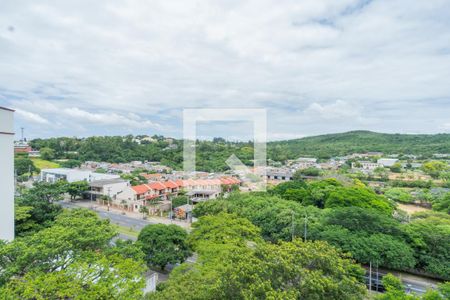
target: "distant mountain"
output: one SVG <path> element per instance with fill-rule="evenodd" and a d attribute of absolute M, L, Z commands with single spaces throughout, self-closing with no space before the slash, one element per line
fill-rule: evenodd
<path fill-rule="evenodd" d="M 435 153 L 450 153 L 450 134 L 393 134 L 379 133 L 368 131 L 351 131 L 351 132 L 314 136 L 284 141 L 270 142 L 268 146 L 269 157 L 275 160 L 291 159 L 301 156 L 308 155 L 325 158 L 328 157 L 363 152 L 374 152 L 378 151 L 387 154 L 405 154 L 428 155 Z"/>

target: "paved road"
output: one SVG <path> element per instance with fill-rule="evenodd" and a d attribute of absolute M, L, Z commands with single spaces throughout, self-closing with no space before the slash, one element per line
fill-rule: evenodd
<path fill-rule="evenodd" d="M 147 225 L 152 224 L 156 224 L 146 220 L 141 220 L 112 212 L 105 211 L 101 211 L 91 208 L 89 209 L 95 212 L 103 219 L 108 219 L 114 224 L 129 228 L 133 228 L 133 230 L 139 231 Z M 67 208 L 81 208 L 75 204 L 68 202 L 61 201 L 60 203 L 62 207 Z M 130 236 L 121 233 L 118 238 L 135 240 L 137 238 Z"/>
<path fill-rule="evenodd" d="M 395 272 L 391 272 L 396 276 L 401 278 L 401 280 L 407 293 L 414 293 L 420 295 L 424 294 L 429 288 L 436 288 L 436 284 L 435 284 L 428 279 L 423 279 L 418 276 L 411 275 L 406 273 Z M 389 272 L 380 269 L 378 282 L 376 276 L 376 272 L 372 271 L 372 290 L 377 290 L 378 285 L 378 291 L 384 291 L 384 288 L 382 286 L 382 277 L 386 275 Z M 367 286 L 369 281 L 368 271 L 365 276 L 366 280 Z M 408 276 L 410 278 L 404 278 Z"/>

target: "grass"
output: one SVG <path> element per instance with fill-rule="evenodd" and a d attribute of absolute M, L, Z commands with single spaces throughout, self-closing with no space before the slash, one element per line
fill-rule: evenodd
<path fill-rule="evenodd" d="M 32 158 L 32 160 L 35 166 L 40 169 L 46 169 L 59 168 L 60 166 L 58 163 L 46 160 L 45 160 L 38 158 Z"/>
<path fill-rule="evenodd" d="M 139 231 L 137 231 L 131 228 L 119 225 L 115 225 L 116 228 L 119 233 L 129 236 L 137 238 L 139 234 Z"/>

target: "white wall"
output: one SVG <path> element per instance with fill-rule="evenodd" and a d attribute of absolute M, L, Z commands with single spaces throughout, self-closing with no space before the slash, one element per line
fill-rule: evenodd
<path fill-rule="evenodd" d="M 124 192 L 124 191 L 129 185 L 129 183 L 127 182 L 119 182 L 121 183 L 116 183 L 105 185 L 103 188 L 103 192 L 105 196 L 108 196 L 108 189 L 110 190 L 110 194 L 109 196 L 113 197 L 115 196 L 118 198 L 120 194 Z"/>
<path fill-rule="evenodd" d="M 13 128 L 13 112 L 8 110 L 0 109 L 0 239 L 5 240 L 10 240 L 14 239 L 14 149 L 13 145 L 14 141 Z"/>

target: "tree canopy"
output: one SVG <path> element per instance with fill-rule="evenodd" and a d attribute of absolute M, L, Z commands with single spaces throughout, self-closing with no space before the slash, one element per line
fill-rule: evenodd
<path fill-rule="evenodd" d="M 169 264 L 182 263 L 191 253 L 186 241 L 187 237 L 187 232 L 183 229 L 176 225 L 152 224 L 143 228 L 138 237 L 138 241 L 141 248 L 145 255 L 144 259 L 149 266 L 158 266 L 163 269 Z"/>
<path fill-rule="evenodd" d="M 53 225 L 26 237 L 16 238 L 13 242 L 0 244 L 0 296 L 21 299 L 118 299 L 141 299 L 143 295 L 142 290 L 144 286 L 143 274 L 145 266 L 139 255 L 128 256 L 129 253 L 137 253 L 128 250 L 123 244 L 118 249 L 110 243 L 112 239 L 117 233 L 109 221 L 99 219 L 95 213 L 84 209 L 77 209 L 63 212 L 57 217 Z"/>
<path fill-rule="evenodd" d="M 184 264 L 174 270 L 168 280 L 160 288 L 159 292 L 147 295 L 149 299 L 278 299 L 286 298 L 291 299 L 297 298 L 310 299 L 360 299 L 366 294 L 365 286 L 361 282 L 364 271 L 345 257 L 335 249 L 322 242 L 311 242 L 305 243 L 297 239 L 291 242 L 283 242 L 279 244 L 272 244 L 264 242 L 258 235 L 259 229 L 246 220 L 233 215 L 222 213 L 216 216 L 205 216 L 200 218 L 192 233 L 191 243 L 199 255 L 198 262 Z M 208 235 L 205 240 L 200 237 L 204 234 Z"/>

